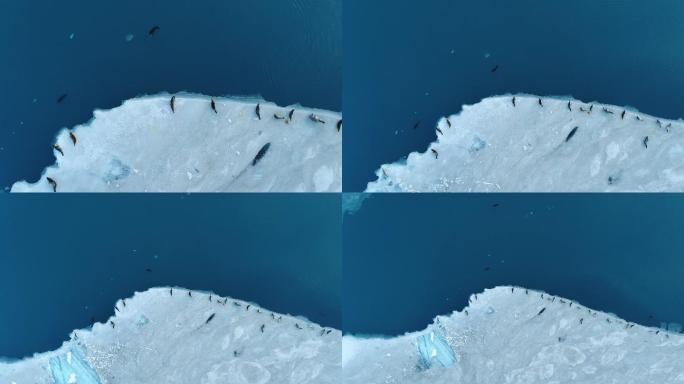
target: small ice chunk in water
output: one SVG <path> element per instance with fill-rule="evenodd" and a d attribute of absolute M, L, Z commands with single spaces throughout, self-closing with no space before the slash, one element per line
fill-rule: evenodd
<path fill-rule="evenodd" d="M 132 34 L 127 34 L 125 38 L 126 43 L 127 42 L 131 42 L 134 38 L 135 36 Z"/>
<path fill-rule="evenodd" d="M 71 33 L 69 36 L 69 39 L 72 40 L 75 38 L 75 33 Z"/>

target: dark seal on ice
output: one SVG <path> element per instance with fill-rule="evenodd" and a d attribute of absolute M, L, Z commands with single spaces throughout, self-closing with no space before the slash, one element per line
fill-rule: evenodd
<path fill-rule="evenodd" d="M 252 166 L 254 166 L 259 162 L 260 162 L 265 155 L 268 151 L 270 149 L 271 143 L 266 143 L 258 152 L 254 158 L 252 162 Z"/>
<path fill-rule="evenodd" d="M 48 182 L 51 186 L 53 190 L 54 193 L 55 191 L 56 193 L 58 184 L 57 183 L 54 179 L 50 177 L 46 177 L 46 178 Z"/>

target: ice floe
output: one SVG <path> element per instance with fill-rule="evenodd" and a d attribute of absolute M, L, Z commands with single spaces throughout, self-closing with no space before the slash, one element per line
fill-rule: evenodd
<path fill-rule="evenodd" d="M 596 103 L 587 103 L 569 98 L 541 97 L 526 95 L 488 97 L 475 105 L 465 106 L 460 114 L 442 118 L 436 126 L 437 139 L 422 153 L 412 152 L 405 161 L 383 165 L 376 172 L 377 180 L 368 184 L 367 192 L 610 192 L 633 191 L 684 191 L 684 122 L 653 117 L 628 108 Z"/>
<path fill-rule="evenodd" d="M 114 384 L 187 383 L 215 384 L 320 383 L 339 383 L 341 375 L 341 333 L 334 329 L 322 327 L 304 319 L 272 312 L 251 303 L 218 296 L 214 294 L 175 288 L 154 288 L 117 302 L 114 314 L 106 323 L 95 323 L 91 329 L 74 331 L 60 349 L 15 362 L 0 362 L 0 383 Z"/>
<path fill-rule="evenodd" d="M 684 335 L 630 323 L 615 316 L 590 309 L 570 300 L 540 292 L 517 287 L 497 287 L 471 297 L 468 307 L 447 316 L 440 316 L 425 330 L 391 338 L 364 338 L 345 335 L 343 339 L 343 373 L 347 384 L 379 383 L 392 384 L 436 384 L 459 383 L 480 384 L 503 383 L 515 384 L 586 383 L 653 383 L 664 384 L 684 382 Z"/>
<path fill-rule="evenodd" d="M 32 184 L 25 181 L 14 183 L 11 192 L 311 192 L 341 192 L 341 159 L 342 137 L 337 125 L 342 119 L 339 113 L 294 106 L 282 107 L 258 99 L 217 98 L 188 94 L 177 94 L 171 103 L 172 95 L 162 94 L 137 98 L 126 101 L 119 107 L 107 111 L 96 110 L 90 123 L 59 132 L 53 150 L 57 162 L 46 169 L 38 182 Z"/>

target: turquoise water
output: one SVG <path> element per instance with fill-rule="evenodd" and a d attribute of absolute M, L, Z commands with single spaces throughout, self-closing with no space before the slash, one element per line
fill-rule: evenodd
<path fill-rule="evenodd" d="M 684 49 L 684 2 L 677 0 L 584 0 L 562 1 L 521 0 L 511 1 L 489 0 L 466 1 L 438 0 L 421 1 L 409 0 L 382 1 L 344 0 L 344 77 L 343 98 L 345 118 L 344 157 L 344 191 L 363 191 L 380 165 L 398 160 L 412 151 L 423 150 L 436 138 L 434 128 L 439 117 L 459 112 L 463 104 L 473 104 L 488 96 L 509 93 L 529 93 L 543 95 L 571 95 L 582 100 L 632 106 L 652 115 L 670 118 L 684 118 Z"/>
<path fill-rule="evenodd" d="M 2 94 L 0 105 L 0 190 L 21 179 L 38 180 L 42 168 L 54 162 L 51 146 L 58 130 L 90 121 L 94 109 L 108 109 L 120 105 L 122 101 L 143 94 L 188 91 L 213 95 L 258 95 L 282 105 L 300 103 L 307 106 L 335 110 L 341 110 L 342 5 L 340 0 L 199 0 L 91 1 L 69 0 L 5 0 L 0 3 L 0 87 Z M 153 26 L 160 26 L 154 36 L 148 36 Z M 64 94 L 68 95 L 60 104 L 56 101 Z"/>
<path fill-rule="evenodd" d="M 255 302 L 273 311 L 304 316 L 325 326 L 341 328 L 341 226 L 340 197 L 332 194 L 306 195 L 66 195 L 20 196 L 0 194 L 0 289 L 2 300 L 0 311 L 0 357 L 20 357 L 53 349 L 59 346 L 72 330 L 87 327 L 94 321 L 103 322 L 113 314 L 115 301 L 155 286 L 178 286 L 192 289 L 213 291 L 218 294 Z"/>
<path fill-rule="evenodd" d="M 379 194 L 367 199 L 356 213 L 344 217 L 343 331 L 350 333 L 396 335 L 424 329 L 436 315 L 447 314 L 466 306 L 469 295 L 498 285 L 514 285 L 541 290 L 571 299 L 591 308 L 614 313 L 627 320 L 653 326 L 663 323 L 684 323 L 684 243 L 681 220 L 684 215 L 684 196 L 671 194 L 627 195 L 591 194 L 507 194 L 397 195 Z"/>

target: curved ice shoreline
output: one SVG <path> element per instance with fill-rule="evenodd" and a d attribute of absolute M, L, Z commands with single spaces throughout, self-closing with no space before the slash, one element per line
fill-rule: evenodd
<path fill-rule="evenodd" d="M 651 383 L 667 384 L 684 382 L 684 335 L 646 327 L 627 322 L 613 315 L 592 310 L 570 300 L 518 287 L 497 287 L 471 297 L 469 305 L 461 311 L 445 316 L 438 316 L 426 330 L 392 338 L 361 338 L 345 335 L 342 342 L 343 349 L 342 362 L 345 383 L 445 384 L 452 383 L 486 384 L 497 383 Z"/>
<path fill-rule="evenodd" d="M 543 106 L 539 105 L 539 97 L 530 95 L 505 95 L 486 98 L 474 105 L 464 105 L 461 113 L 440 119 L 437 125 L 437 138 L 424 153 L 412 152 L 405 161 L 382 165 L 376 172 L 377 180 L 368 184 L 366 192 L 571 192 L 684 191 L 684 122 L 657 118 L 627 108 L 597 103 L 586 103 L 575 99 L 551 97 L 541 98 Z M 511 101 L 516 96 L 516 105 Z M 570 134 L 576 126 L 575 134 Z"/>
<path fill-rule="evenodd" d="M 108 110 L 96 110 L 90 122 L 71 129 L 63 129 L 57 136 L 53 151 L 57 163 L 45 169 L 39 181 L 33 184 L 21 180 L 12 186 L 12 192 L 52 192 L 53 186 L 46 177 L 56 181 L 56 192 L 341 192 L 341 133 L 336 129 L 341 117 L 339 113 L 296 106 L 280 107 L 264 100 L 241 98 L 214 98 L 202 95 L 180 93 L 175 95 L 175 112 L 171 110 L 169 93 L 134 98 L 123 102 L 121 106 Z M 311 114 L 319 117 L 325 124 L 311 120 Z M 259 102 L 261 119 L 257 118 L 256 107 Z M 211 107 L 212 98 L 216 104 L 216 113 Z M 294 109 L 292 121 L 287 115 Z"/>
<path fill-rule="evenodd" d="M 605 382 L 670 384 L 684 381 L 684 335 L 630 323 L 610 314 L 592 310 L 568 299 L 518 287 L 502 286 L 472 295 L 468 307 L 438 318 L 424 330 L 392 338 L 365 338 L 341 335 L 340 331 L 323 327 L 300 318 L 274 313 L 251 303 L 218 296 L 210 293 L 174 288 L 155 288 L 116 303 L 115 314 L 105 323 L 97 323 L 89 330 L 78 330 L 57 350 L 14 362 L 0 362 L 0 382 L 15 383 L 82 383 L 234 383 L 238 384 L 297 383 L 338 383 L 343 376 L 345 383 L 445 384 L 450 383 L 592 383 Z"/>
<path fill-rule="evenodd" d="M 105 323 L 95 323 L 91 329 L 73 331 L 69 339 L 56 351 L 38 354 L 20 361 L 8 363 L 0 362 L 0 383 L 127 383 L 242 383 L 246 384 L 287 383 L 338 383 L 340 375 L 341 334 L 337 330 L 323 327 L 301 318 L 274 313 L 254 304 L 208 293 L 177 288 L 154 288 L 117 302 L 114 315 Z"/>

